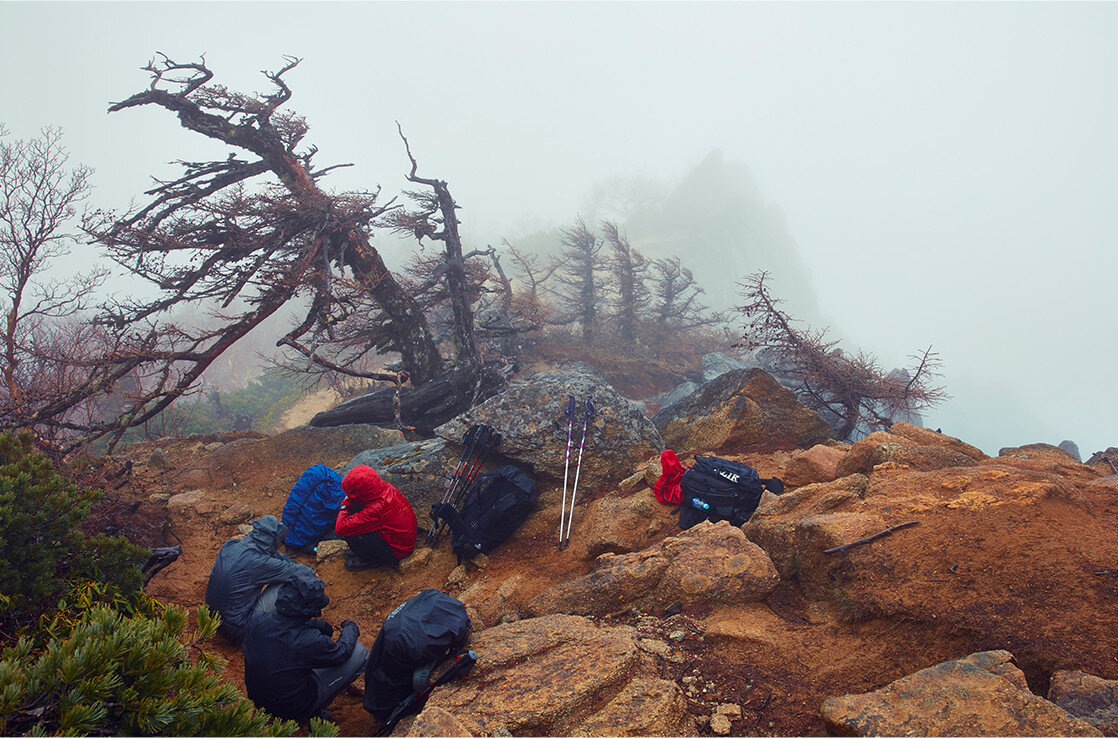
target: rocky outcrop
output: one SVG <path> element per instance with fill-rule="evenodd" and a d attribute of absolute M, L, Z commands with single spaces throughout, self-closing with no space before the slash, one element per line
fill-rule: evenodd
<path fill-rule="evenodd" d="M 635 405 L 618 393 L 596 372 L 580 366 L 562 373 L 539 373 L 525 380 L 514 382 L 503 392 L 436 429 L 440 437 L 458 443 L 469 426 L 481 423 L 495 427 L 503 436 L 499 454 L 531 467 L 535 474 L 562 480 L 567 447 L 568 422 L 564 414 L 570 395 L 576 399 L 573 435 L 574 456 L 582 434 L 585 400 L 591 397 L 596 413 L 588 427 L 580 475 L 580 487 L 629 476 L 636 466 L 659 454 L 664 448 L 660 433 Z"/>
<path fill-rule="evenodd" d="M 1079 671 L 1062 670 L 1053 673 L 1051 678 L 1048 699 L 1062 708 L 1072 715 L 1082 719 L 1096 727 L 1105 736 L 1118 736 L 1118 681 L 1104 679 Z"/>
<path fill-rule="evenodd" d="M 985 460 L 983 464 L 1010 466 L 1017 468 L 1048 472 L 1079 482 L 1089 482 L 1103 475 L 1098 469 L 1082 463 L 1062 449 L 1048 443 L 1036 443 L 1017 447 L 1001 448 L 998 457 Z"/>
<path fill-rule="evenodd" d="M 837 476 L 843 476 L 856 473 L 871 474 L 878 465 L 887 465 L 892 468 L 902 467 L 920 471 L 928 471 L 952 467 L 977 465 L 978 461 L 962 449 L 954 448 L 947 444 L 927 444 L 888 432 L 875 432 L 852 445 L 837 467 Z"/>
<path fill-rule="evenodd" d="M 1118 474 L 1118 448 L 1113 447 L 1109 447 L 1104 451 L 1100 451 L 1095 453 L 1087 460 L 1086 464 L 1102 474 L 1107 476 L 1111 475 Z"/>
<path fill-rule="evenodd" d="M 800 404 L 792 391 L 783 388 L 768 374 L 760 369 L 730 371 L 703 386 L 689 398 L 655 415 L 653 420 L 668 447 L 680 454 L 700 449 L 716 452 L 731 448 L 736 450 L 755 445 L 811 446 L 829 437 L 830 429 L 819 415 Z"/>
<path fill-rule="evenodd" d="M 965 659 L 943 662 L 896 681 L 874 692 L 832 698 L 822 704 L 821 715 L 832 734 L 856 736 L 894 735 L 989 736 L 1022 735 L 1040 736 L 1051 735 L 1076 736 L 1102 735 L 1094 726 L 1029 691 L 1022 673 L 1011 663 L 1013 656 L 1005 650 L 975 653 Z"/>
<path fill-rule="evenodd" d="M 452 716 L 472 735 L 524 734 L 535 735 L 680 735 L 692 732 L 677 684 L 657 679 L 654 666 L 638 647 L 636 631 L 628 626 L 598 627 L 585 618 L 563 615 L 553 615 L 502 625 L 475 633 L 470 646 L 485 657 L 478 661 L 469 679 L 437 689 L 423 711 L 441 710 Z"/>
<path fill-rule="evenodd" d="M 906 422 L 896 422 L 889 429 L 891 434 L 910 440 L 917 445 L 930 446 L 940 446 L 957 451 L 979 462 L 989 457 L 979 449 L 956 438 L 937 431 L 925 428 Z"/>
<path fill-rule="evenodd" d="M 354 455 L 364 450 L 389 446 L 403 441 L 403 435 L 398 431 L 370 425 L 359 424 L 320 428 L 301 426 L 264 439 L 244 438 L 225 443 L 197 461 L 173 472 L 175 484 L 179 486 L 218 489 L 232 486 L 260 476 L 270 478 L 289 474 L 299 474 L 313 464 L 322 463 L 331 466 L 343 464 Z"/>
<path fill-rule="evenodd" d="M 604 615 L 628 607 L 649 610 L 680 602 L 691 604 L 733 604 L 762 600 L 776 587 L 778 580 L 776 569 L 763 550 L 746 539 L 742 532 L 724 521 L 719 523 L 704 522 L 641 552 L 622 555 L 605 554 L 598 558 L 596 568 L 587 574 L 543 591 L 528 603 L 527 612 L 533 615 L 559 613 Z"/>

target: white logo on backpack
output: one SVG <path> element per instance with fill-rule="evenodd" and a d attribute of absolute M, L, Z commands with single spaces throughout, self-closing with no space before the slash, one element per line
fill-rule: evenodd
<path fill-rule="evenodd" d="M 735 484 L 739 482 L 740 476 L 739 474 L 732 473 L 719 470 L 717 473 L 724 478 Z"/>

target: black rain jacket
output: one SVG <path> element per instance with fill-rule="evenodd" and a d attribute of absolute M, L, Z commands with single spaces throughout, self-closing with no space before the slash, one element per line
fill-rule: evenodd
<path fill-rule="evenodd" d="M 331 639 L 333 629 L 326 622 L 316 619 L 329 601 L 322 581 L 313 575 L 301 575 L 280 585 L 275 612 L 255 612 L 250 619 L 242 648 L 244 655 L 245 683 L 248 696 L 259 707 L 280 718 L 302 721 L 309 718 L 318 696 L 318 687 L 312 669 L 342 665 L 350 658 L 356 646 L 359 633 L 357 624 L 348 620 L 341 623 L 342 631 L 336 642 Z"/>
<path fill-rule="evenodd" d="M 277 550 L 287 533 L 287 529 L 274 515 L 267 515 L 255 521 L 251 532 L 242 539 L 231 539 L 222 545 L 210 574 L 205 596 L 206 604 L 221 615 L 220 633 L 237 642 L 243 638 L 247 622 L 265 585 L 288 580 L 300 572 L 314 574 L 312 569 L 294 561 Z"/>

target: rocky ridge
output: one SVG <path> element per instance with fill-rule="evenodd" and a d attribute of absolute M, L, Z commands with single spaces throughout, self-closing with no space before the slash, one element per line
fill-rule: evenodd
<path fill-rule="evenodd" d="M 529 378 L 438 430 L 439 438 L 407 443 L 398 432 L 360 426 L 297 430 L 266 438 L 165 444 L 157 461 L 149 448 L 136 448 L 135 493 L 164 508 L 184 557 L 154 578 L 148 590 L 164 601 L 194 607 L 201 603 L 210 566 L 219 544 L 254 516 L 279 513 L 291 484 L 313 462 L 344 470 L 356 463 L 374 463 L 404 491 L 419 514 L 438 495 L 461 450 L 460 433 L 473 422 L 497 424 L 507 441 L 489 466 L 512 462 L 532 469 L 542 494 L 539 508 L 504 547 L 459 567 L 445 541 L 436 549 L 419 548 L 397 572 L 347 572 L 337 552 L 321 551 L 315 565 L 331 596 L 328 620 L 356 620 L 369 644 L 388 611 L 425 587 L 438 587 L 465 601 L 475 626 L 471 645 L 482 657 L 469 679 L 437 691 L 421 714 L 397 727 L 398 735 L 514 735 L 939 734 L 1116 734 L 1118 666 L 1111 646 L 1118 619 L 1118 484 L 1106 460 L 1083 463 L 1059 447 L 1036 444 L 990 457 L 959 439 L 903 422 L 851 445 L 827 441 L 820 420 L 759 369 L 730 369 L 709 382 L 654 424 L 590 371 L 553 372 Z M 688 465 L 696 452 L 715 452 L 786 480 L 784 495 L 768 495 L 741 530 L 720 522 L 679 531 L 673 512 L 650 495 L 665 441 Z M 594 397 L 600 413 L 592 426 L 571 547 L 554 548 L 567 429 L 560 407 L 568 394 Z M 343 735 L 369 734 L 376 727 L 355 696 L 343 695 L 334 704 Z M 226 677 L 240 685 L 240 653 L 217 640 L 211 646 L 231 661 Z"/>

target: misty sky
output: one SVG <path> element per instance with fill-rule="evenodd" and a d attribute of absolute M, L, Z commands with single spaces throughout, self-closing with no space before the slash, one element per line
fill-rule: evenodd
<path fill-rule="evenodd" d="M 156 50 L 185 61 L 204 53 L 219 82 L 236 89 L 267 90 L 259 70 L 279 68 L 284 53 L 304 58 L 287 79 L 295 92 L 290 106 L 308 117 L 319 163 L 354 162 L 331 178 L 334 188 L 383 186 L 386 193 L 399 192 L 407 162 L 394 127 L 400 121 L 420 162 L 420 174 L 448 179 L 461 207 L 467 236 L 483 243 L 574 219 L 594 184 L 615 175 L 645 175 L 671 186 L 714 149 L 749 168 L 765 200 L 782 210 L 827 320 L 855 345 L 876 352 L 888 367 L 930 343 L 942 355 L 950 401 L 927 416 L 927 423 L 995 453 L 1003 446 L 1074 439 L 1084 455 L 1118 443 L 1113 377 L 1116 354 L 1114 275 L 1118 272 L 1118 5 L 1111 3 L 377 3 L 0 3 L 0 119 L 15 137 L 33 136 L 42 125 L 61 125 L 74 160 L 95 167 L 96 205 L 122 209 L 174 160 L 226 155 L 225 149 L 182 130 L 166 111 L 141 109 L 106 115 L 106 106 L 147 86 L 142 67 Z"/>

